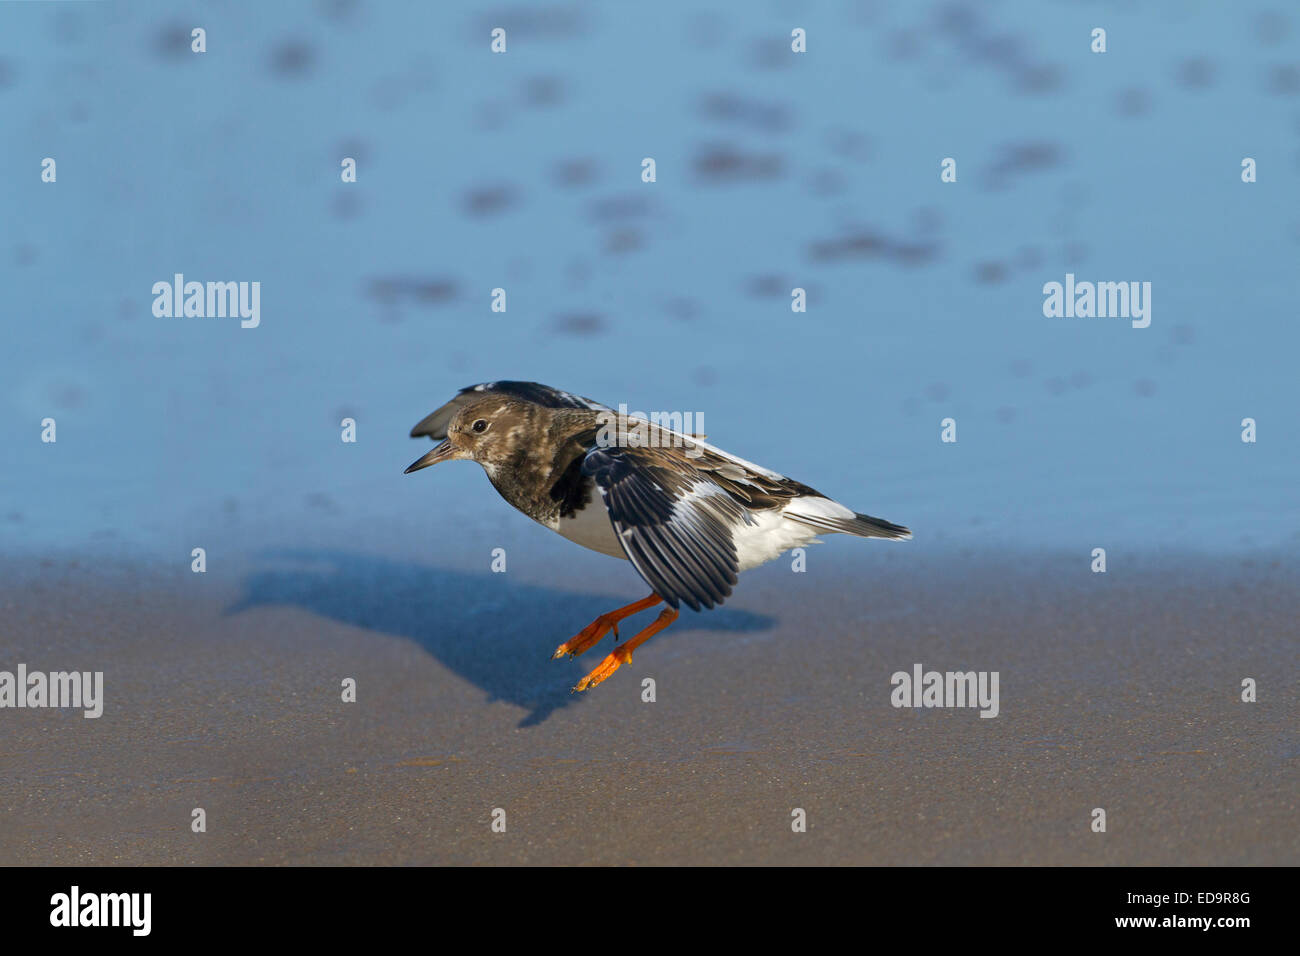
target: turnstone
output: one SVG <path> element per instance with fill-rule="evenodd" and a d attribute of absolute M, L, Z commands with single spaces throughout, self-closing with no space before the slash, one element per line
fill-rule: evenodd
<path fill-rule="evenodd" d="M 620 620 L 662 602 L 667 605 L 649 626 L 617 647 L 573 688 L 581 692 L 607 679 L 648 638 L 673 623 L 683 603 L 695 611 L 720 605 L 732 592 L 738 573 L 772 560 L 787 550 L 813 542 L 818 534 L 835 532 L 897 540 L 911 538 L 908 528 L 856 512 L 801 483 L 706 444 L 702 436 L 686 435 L 634 418 L 618 432 L 613 409 L 586 398 L 531 382 L 501 381 L 469 386 L 412 428 L 411 437 L 427 436 L 440 443 L 404 470 L 407 474 L 444 461 L 477 460 L 502 498 L 529 517 L 590 550 L 628 560 L 653 591 L 647 598 L 600 616 L 555 651 L 553 658 L 581 655 L 612 630 L 617 641 Z"/>

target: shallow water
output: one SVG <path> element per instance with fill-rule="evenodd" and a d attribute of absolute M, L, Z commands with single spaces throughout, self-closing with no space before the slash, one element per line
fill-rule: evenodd
<path fill-rule="evenodd" d="M 1296 256 L 1300 249 L 1300 15 L 1283 3 L 1149 4 L 1134 12 L 1064 3 L 745 5 L 745 12 L 680 3 L 519 7 L 460 3 L 280 3 L 216 8 L 113 2 L 98 4 L 4 4 L 0 14 L 0 220 L 5 349 L 0 350 L 0 547 L 10 553 L 60 547 L 186 556 L 198 542 L 245 552 L 286 544 L 395 546 L 451 555 L 529 536 L 471 466 L 402 478 L 420 449 L 405 431 L 462 385 L 497 378 L 529 378 L 634 408 L 702 413 L 712 442 L 916 530 L 918 546 L 1247 549 L 1297 546 Z M 1070 272 L 1080 279 L 1152 282 L 1152 321 L 1044 318 L 1042 286 Z M 261 282 L 261 323 L 153 316 L 151 287 L 179 272 L 194 280 Z M 488 53 L 491 27 L 508 28 L 509 53 Z M 808 30 L 809 53 L 788 53 L 792 26 Z M 358 159 L 359 183 L 339 182 L 340 157 Z M 188 52 L 190 26 L 207 28 L 208 52 Z M 1088 51 L 1093 26 L 1108 28 L 1109 53 Z M 1241 157 L 1258 160 L 1259 182 L 1240 182 Z M 57 184 L 39 181 L 42 157 L 58 159 Z M 940 183 L 939 162 L 958 159 L 958 183 Z M 957 419 L 958 443 L 940 442 L 940 419 Z M 792 287 L 808 290 L 808 313 L 790 312 Z M 358 443 L 340 442 L 342 418 L 357 419 Z M 640 182 L 642 157 L 656 158 L 658 182 Z M 489 311 L 494 287 L 508 289 L 508 312 Z M 57 419 L 57 444 L 39 441 L 43 418 Z M 1258 443 L 1239 440 L 1244 417 L 1258 421 Z"/>

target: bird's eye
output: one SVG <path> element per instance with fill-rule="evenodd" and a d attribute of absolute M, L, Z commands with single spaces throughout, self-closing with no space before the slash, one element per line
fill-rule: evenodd
<path fill-rule="evenodd" d="M 472 426 L 472 430 L 477 433 L 481 433 L 487 430 L 488 422 L 483 419 L 479 419 L 474 422 Z"/>

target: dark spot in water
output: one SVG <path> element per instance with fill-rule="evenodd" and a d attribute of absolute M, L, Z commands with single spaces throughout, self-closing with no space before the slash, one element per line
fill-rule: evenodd
<path fill-rule="evenodd" d="M 315 61 L 315 54 L 311 47 L 297 40 L 289 40 L 281 43 L 272 50 L 269 62 L 271 73 L 287 79 L 295 79 L 303 77 L 310 73 Z"/>
<path fill-rule="evenodd" d="M 1195 327 L 1187 323 L 1178 323 L 1171 329 L 1171 337 L 1173 344 L 1182 346 L 1194 344 L 1195 340 Z"/>
<path fill-rule="evenodd" d="M 73 409 L 81 407 L 84 403 L 86 398 L 86 392 L 80 385 L 65 383 L 53 389 L 51 395 L 53 403 L 60 409 Z"/>
<path fill-rule="evenodd" d="M 640 230 L 633 228 L 620 228 L 612 231 L 606 237 L 604 245 L 604 252 L 611 254 L 622 254 L 635 251 L 642 248 L 644 244 L 644 235 Z"/>
<path fill-rule="evenodd" d="M 648 214 L 651 208 L 651 204 L 644 194 L 626 193 L 619 195 L 592 200 L 587 207 L 588 217 L 596 221 L 603 222 L 640 218 Z"/>
<path fill-rule="evenodd" d="M 69 122 L 76 124 L 85 123 L 90 117 L 90 113 L 89 109 L 84 102 L 78 100 L 71 103 L 67 109 L 67 115 Z"/>
<path fill-rule="evenodd" d="M 999 71 L 1008 78 L 1016 92 L 1031 94 L 1047 93 L 1060 89 L 1064 83 L 1064 73 L 1056 64 L 1033 62 L 1028 56 L 1020 39 L 1010 34 L 991 32 L 984 27 L 981 13 L 973 6 L 952 2 L 939 6 L 934 15 L 936 34 L 951 44 L 970 62 Z"/>
<path fill-rule="evenodd" d="M 975 42 L 975 50 L 980 58 L 997 62 L 1018 62 L 1023 58 L 1022 44 L 1018 38 L 1010 34 L 996 34 L 981 38 Z"/>
<path fill-rule="evenodd" d="M 595 162 L 589 159 L 569 159 L 561 162 L 554 168 L 553 179 L 556 184 L 562 187 L 575 187 L 593 184 L 597 177 L 597 168 Z"/>
<path fill-rule="evenodd" d="M 1064 79 L 1062 71 L 1054 65 L 1048 64 L 1034 64 L 1024 66 L 1014 74 L 1014 88 L 1019 92 L 1030 94 L 1050 93 L 1060 89 L 1064 86 Z"/>
<path fill-rule="evenodd" d="M 946 400 L 951 393 L 949 387 L 943 383 L 933 383 L 925 388 L 926 397 L 933 402 L 941 402 Z"/>
<path fill-rule="evenodd" d="M 792 287 L 788 282 L 778 275 L 760 275 L 749 279 L 746 287 L 749 294 L 754 297 L 763 298 L 779 297 L 789 294 Z"/>
<path fill-rule="evenodd" d="M 728 92 L 703 94 L 699 108 L 703 116 L 716 122 L 737 124 L 768 133 L 780 133 L 786 131 L 791 124 L 790 112 L 784 105 L 769 103 Z"/>
<path fill-rule="evenodd" d="M 1157 387 L 1155 382 L 1149 379 L 1143 378 L 1135 382 L 1134 387 L 1136 394 L 1142 397 L 1151 397 L 1156 393 Z"/>
<path fill-rule="evenodd" d="M 783 172 L 783 162 L 778 154 L 747 153 L 728 145 L 712 145 L 698 153 L 694 161 L 694 169 L 698 178 L 709 185 L 766 180 L 780 177 Z"/>
<path fill-rule="evenodd" d="M 1070 379 L 1071 386 L 1077 389 L 1084 388 L 1092 384 L 1093 380 L 1092 375 L 1085 370 L 1077 370 L 1071 374 Z"/>
<path fill-rule="evenodd" d="M 848 190 L 848 178 L 842 171 L 832 168 L 822 168 L 813 172 L 808 180 L 808 191 L 815 196 L 830 197 L 841 195 Z"/>
<path fill-rule="evenodd" d="M 975 270 L 976 281 L 985 284 L 995 284 L 1005 281 L 1010 272 L 1004 263 L 996 261 L 985 261 L 977 264 Z"/>
<path fill-rule="evenodd" d="M 553 324 L 554 329 L 561 333 L 582 336 L 589 336 L 598 334 L 606 330 L 607 324 L 604 318 L 596 313 L 566 313 L 556 317 Z"/>
<path fill-rule="evenodd" d="M 686 38 L 691 47 L 698 49 L 715 49 L 725 37 L 727 24 L 719 14 L 710 12 L 702 12 L 689 15 L 686 27 Z"/>
<path fill-rule="evenodd" d="M 1058 396 L 1062 394 L 1067 390 L 1068 386 L 1067 382 L 1062 378 L 1058 376 L 1053 376 L 1046 380 L 1045 387 L 1050 394 Z"/>
<path fill-rule="evenodd" d="M 1088 248 L 1086 244 L 1079 240 L 1071 240 L 1065 243 L 1064 250 L 1064 258 L 1066 266 L 1073 266 L 1081 264 L 1088 260 Z"/>
<path fill-rule="evenodd" d="M 14 247 L 13 259 L 15 264 L 20 267 L 24 267 L 34 264 L 38 258 L 38 252 L 37 247 L 29 243 L 20 243 Z"/>
<path fill-rule="evenodd" d="M 476 129 L 487 131 L 500 129 L 504 124 L 509 112 L 504 104 L 496 100 L 487 100 L 479 103 L 473 113 L 473 123 Z"/>
<path fill-rule="evenodd" d="M 687 43 L 694 49 L 716 49 L 727 35 L 727 21 L 717 13 L 692 13 L 686 20 L 685 34 Z"/>
<path fill-rule="evenodd" d="M 749 63 L 754 69 L 766 71 L 788 69 L 792 64 L 792 59 L 800 54 L 795 54 L 790 45 L 792 40 L 787 33 L 784 37 L 764 37 L 754 42 L 750 48 Z"/>
<path fill-rule="evenodd" d="M 1204 90 L 1212 86 L 1215 78 L 1216 68 L 1212 61 L 1203 56 L 1197 56 L 1184 59 L 1176 65 L 1174 73 L 1176 82 L 1180 87 L 1191 90 Z"/>
<path fill-rule="evenodd" d="M 565 97 L 565 85 L 562 78 L 554 75 L 532 77 L 525 81 L 524 90 L 524 103 L 533 108 L 550 108 L 561 104 Z"/>
<path fill-rule="evenodd" d="M 1057 144 L 1049 142 L 1028 142 L 1002 146 L 995 161 L 985 171 L 984 176 L 987 183 L 994 188 L 1004 188 L 1013 177 L 1028 173 L 1040 172 L 1055 168 L 1063 162 L 1064 150 Z"/>
<path fill-rule="evenodd" d="M 394 307 L 406 303 L 427 307 L 445 305 L 458 297 L 458 283 L 449 279 L 433 279 L 397 276 L 393 277 L 379 277 L 370 279 L 367 289 L 368 297 L 385 306 Z"/>
<path fill-rule="evenodd" d="M 825 143 L 831 153 L 841 158 L 854 162 L 861 163 L 870 161 L 874 152 L 871 140 L 864 133 L 840 127 L 832 127 L 825 132 Z"/>
<path fill-rule="evenodd" d="M 354 187 L 348 187 L 336 192 L 331 200 L 331 212 L 334 218 L 343 221 L 353 220 L 360 216 L 363 206 L 363 202 L 359 191 Z"/>
<path fill-rule="evenodd" d="M 416 58 L 403 68 L 377 78 L 372 84 L 368 93 L 371 103 L 380 110 L 387 111 L 402 106 L 411 98 L 436 88 L 436 68 L 432 60 Z M 472 120 L 478 128 L 489 127 L 501 120 L 496 112 L 498 104 L 482 104 L 472 115 Z"/>
<path fill-rule="evenodd" d="M 893 31 L 886 40 L 888 55 L 895 60 L 910 60 L 921 56 L 925 51 L 923 35 L 919 30 L 909 28 Z"/>
<path fill-rule="evenodd" d="M 1122 89 L 1116 96 L 1116 111 L 1120 116 L 1129 117 L 1137 117 L 1146 115 L 1151 110 L 1150 95 L 1146 90 L 1133 87 Z"/>
<path fill-rule="evenodd" d="M 679 321 L 693 321 L 698 317 L 699 307 L 694 300 L 683 297 L 675 297 L 664 303 L 664 311 L 671 317 Z"/>
<path fill-rule="evenodd" d="M 937 243 L 923 240 L 894 240 L 867 229 L 858 229 L 845 236 L 833 239 L 812 241 L 807 248 L 810 258 L 818 262 L 831 262 L 855 259 L 887 258 L 905 266 L 916 266 L 934 261 L 939 257 L 940 247 Z"/>
<path fill-rule="evenodd" d="M 691 374 L 691 378 L 694 384 L 704 387 L 710 387 L 717 384 L 719 380 L 718 372 L 713 368 L 709 366 L 701 366 L 694 369 Z"/>
<path fill-rule="evenodd" d="M 580 286 L 586 283 L 589 279 L 592 271 L 589 263 L 581 259 L 574 259 L 566 267 L 566 276 L 572 286 Z"/>
<path fill-rule="evenodd" d="M 843 21 L 848 25 L 865 29 L 879 30 L 884 28 L 884 21 L 893 15 L 893 10 L 886 10 L 886 4 L 878 0 L 850 0 L 842 6 Z M 797 0 L 787 0 L 781 5 L 786 10 L 796 12 L 802 10 L 805 5 Z"/>
<path fill-rule="evenodd" d="M 11 511 L 7 513 L 7 520 L 12 523 L 21 523 L 24 521 L 24 517 L 22 513 L 17 511 Z"/>
<path fill-rule="evenodd" d="M 912 217 L 915 230 L 923 235 L 930 235 L 940 230 L 944 223 L 943 213 L 937 207 L 927 206 L 916 209 Z"/>
<path fill-rule="evenodd" d="M 189 25 L 177 23 L 162 25 L 155 34 L 152 45 L 153 51 L 157 56 L 172 59 L 180 59 L 190 55 L 192 39 L 191 34 L 193 27 Z"/>
<path fill-rule="evenodd" d="M 368 145 L 358 136 L 350 136 L 340 141 L 336 148 L 335 160 L 340 163 L 345 158 L 352 158 L 359 166 L 369 160 L 371 155 Z"/>
<path fill-rule="evenodd" d="M 513 257 L 506 263 L 506 275 L 508 280 L 512 282 L 527 280 L 533 275 L 533 262 L 525 257 Z"/>
<path fill-rule="evenodd" d="M 1290 26 L 1288 19 L 1282 14 L 1276 11 L 1263 11 L 1256 16 L 1253 25 L 1257 42 L 1263 46 L 1275 46 L 1283 42 L 1288 35 Z"/>
<path fill-rule="evenodd" d="M 329 19 L 340 21 L 349 18 L 359 7 L 359 0 L 318 0 L 318 6 L 323 16 Z"/>
<path fill-rule="evenodd" d="M 54 34 L 56 42 L 63 46 L 79 42 L 84 36 L 84 23 L 80 11 L 65 8 L 58 11 L 55 16 L 54 23 Z"/>
<path fill-rule="evenodd" d="M 305 496 L 305 504 L 309 509 L 321 511 L 329 513 L 335 513 L 339 510 L 333 499 L 328 495 L 322 492 L 314 492 Z"/>
<path fill-rule="evenodd" d="M 1014 359 L 1009 366 L 1012 376 L 1019 378 L 1024 378 L 1032 374 L 1032 363 L 1026 359 Z"/>
<path fill-rule="evenodd" d="M 457 287 L 455 282 L 447 280 L 414 280 L 410 285 L 413 301 L 421 305 L 431 306 L 444 304 L 456 298 L 457 292 Z"/>
<path fill-rule="evenodd" d="M 1016 266 L 1022 270 L 1034 270 L 1040 267 L 1045 259 L 1042 250 L 1036 246 L 1024 246 L 1018 252 L 1016 258 Z"/>
<path fill-rule="evenodd" d="M 979 24 L 979 15 L 975 9 L 960 2 L 946 2 L 939 5 L 934 12 L 935 24 L 938 32 L 960 38 L 971 36 L 975 34 Z"/>
<path fill-rule="evenodd" d="M 883 256 L 888 247 L 887 241 L 879 235 L 868 232 L 858 232 L 847 236 L 834 239 L 814 241 L 808 245 L 808 253 L 814 261 L 823 262 L 841 261 L 847 259 L 869 259 Z"/>
<path fill-rule="evenodd" d="M 1280 64 L 1271 66 L 1267 71 L 1266 88 L 1270 94 L 1290 96 L 1300 92 L 1300 66 L 1293 64 Z"/>
<path fill-rule="evenodd" d="M 466 213 L 475 217 L 494 215 L 501 212 L 517 202 L 517 193 L 513 186 L 506 185 L 474 188 L 465 194 L 464 205 Z"/>
<path fill-rule="evenodd" d="M 1009 424 L 1013 422 L 1016 416 L 1016 411 L 1014 407 L 1008 406 L 1001 406 L 996 410 L 995 415 L 997 422 L 1004 424 Z"/>
<path fill-rule="evenodd" d="M 936 260 L 939 256 L 940 247 L 937 243 L 921 241 L 914 242 L 902 241 L 895 241 L 887 247 L 886 254 L 893 260 L 903 266 L 916 266 L 925 264 Z"/>

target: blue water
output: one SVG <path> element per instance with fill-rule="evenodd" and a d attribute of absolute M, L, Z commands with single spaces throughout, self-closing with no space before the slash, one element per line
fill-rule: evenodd
<path fill-rule="evenodd" d="M 334 3 L 0 3 L 0 302 L 5 340 L 0 356 L 0 548 L 9 553 L 103 549 L 186 556 L 192 543 L 221 538 L 247 551 L 300 543 L 455 552 L 484 528 L 517 528 L 474 465 L 401 476 L 424 448 L 405 432 L 463 385 L 498 378 L 531 379 L 637 409 L 702 413 L 711 442 L 916 530 L 918 547 L 1295 549 L 1300 543 L 1297 352 L 1300 347 L 1300 10 L 1291 3 L 811 3 L 508 4 Z M 155 318 L 151 287 L 179 272 L 193 280 L 261 282 L 261 326 L 243 330 L 235 318 Z M 1070 272 L 1080 280 L 1151 282 L 1152 321 L 1044 318 L 1042 286 Z M 359 183 L 340 183 L 341 157 L 358 159 Z M 207 29 L 207 53 L 189 52 L 190 27 Z M 1108 29 L 1108 53 L 1089 51 L 1092 27 Z M 507 29 L 507 54 L 488 51 L 493 26 Z M 808 53 L 788 51 L 794 26 L 807 29 Z M 808 290 L 808 312 L 790 312 L 792 287 Z M 358 443 L 340 441 L 341 418 L 357 419 Z M 957 159 L 957 183 L 939 181 L 942 158 Z M 508 312 L 489 310 L 492 288 L 507 289 Z M 1258 161 L 1258 183 L 1240 181 L 1245 156 Z M 57 183 L 40 182 L 45 156 L 57 159 Z M 957 443 L 939 441 L 945 417 L 957 420 Z M 1245 417 L 1258 422 L 1258 442 L 1240 441 Z M 645 156 L 657 160 L 657 182 L 640 181 Z M 57 443 L 40 441 L 45 417 L 57 420 Z"/>

